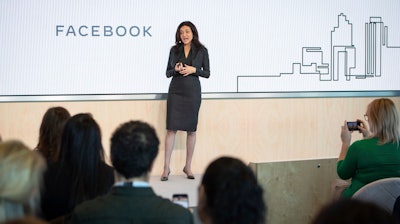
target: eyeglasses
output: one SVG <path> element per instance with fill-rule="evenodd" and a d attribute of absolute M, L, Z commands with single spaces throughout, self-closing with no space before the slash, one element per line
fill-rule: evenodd
<path fill-rule="evenodd" d="M 364 118 L 367 122 L 368 120 L 368 115 L 366 114 L 364 114 Z"/>

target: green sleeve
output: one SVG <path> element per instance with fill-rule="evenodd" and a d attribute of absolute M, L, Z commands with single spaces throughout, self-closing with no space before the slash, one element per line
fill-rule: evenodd
<path fill-rule="evenodd" d="M 356 173 L 357 168 L 358 154 L 358 150 L 355 144 L 352 144 L 349 148 L 345 157 L 344 160 L 342 160 L 338 161 L 337 166 L 337 173 L 340 178 L 344 180 L 352 178 Z"/>

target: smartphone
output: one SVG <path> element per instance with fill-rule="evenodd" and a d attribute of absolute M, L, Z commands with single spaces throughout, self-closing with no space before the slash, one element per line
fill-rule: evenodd
<path fill-rule="evenodd" d="M 188 195 L 186 194 L 173 194 L 172 198 L 172 202 L 179 205 L 183 206 L 185 208 L 189 208 L 189 202 Z"/>
<path fill-rule="evenodd" d="M 358 126 L 362 125 L 361 124 L 361 122 L 359 121 L 350 121 L 352 122 L 347 122 L 347 126 L 350 132 L 351 131 L 359 130 Z"/>

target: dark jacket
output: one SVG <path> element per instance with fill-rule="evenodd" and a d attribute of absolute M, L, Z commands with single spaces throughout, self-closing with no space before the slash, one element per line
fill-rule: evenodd
<path fill-rule="evenodd" d="M 208 49 L 203 46 L 198 49 L 193 45 L 192 44 L 191 49 L 193 55 L 192 66 L 197 68 L 196 69 L 196 73 L 190 75 L 194 75 L 206 78 L 209 78 L 210 74 L 210 69 L 209 60 Z M 175 71 L 175 66 L 179 59 L 182 55 L 183 50 L 180 49 L 179 52 L 175 52 L 174 48 L 171 48 L 167 67 L 166 76 L 168 77 L 180 75 L 179 73 Z M 182 45 L 181 48 L 183 47 Z"/>
<path fill-rule="evenodd" d="M 158 197 L 150 187 L 140 187 L 124 186 L 122 187 L 114 187 L 108 195 L 102 196 L 90 201 L 87 201 L 76 207 L 71 217 L 70 223 L 84 223 L 121 224 L 128 223 L 143 224 L 162 223 L 169 224 L 193 224 L 193 218 L 191 212 L 179 205 L 174 204 L 170 200 Z"/>

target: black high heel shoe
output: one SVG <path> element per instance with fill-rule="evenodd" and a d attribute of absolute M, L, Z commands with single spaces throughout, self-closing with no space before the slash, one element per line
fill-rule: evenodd
<path fill-rule="evenodd" d="M 161 176 L 161 181 L 168 181 L 168 177 L 169 177 L 170 171 L 169 171 L 167 175 L 167 176 Z"/>
<path fill-rule="evenodd" d="M 183 171 L 187 176 L 188 179 L 194 179 L 196 178 L 192 175 L 189 175 L 186 170 L 186 166 L 185 168 L 184 166 Z"/>

